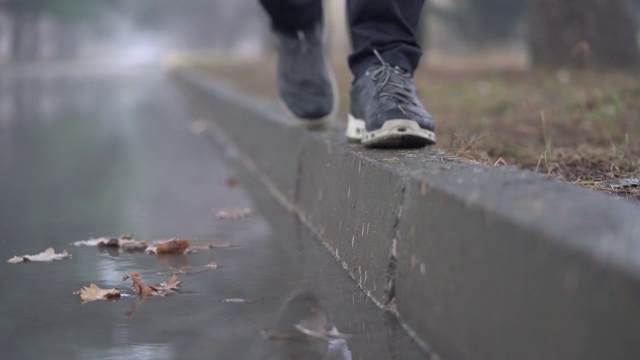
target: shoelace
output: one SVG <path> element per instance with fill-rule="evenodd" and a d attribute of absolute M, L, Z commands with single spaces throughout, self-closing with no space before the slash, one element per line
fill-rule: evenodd
<path fill-rule="evenodd" d="M 381 63 L 381 65 L 369 71 L 369 75 L 378 87 L 378 95 L 381 97 L 388 97 L 396 100 L 401 104 L 408 104 L 417 106 L 413 93 L 414 93 L 413 89 L 410 87 L 411 81 L 410 75 L 401 71 L 400 69 L 392 67 L 389 63 L 385 62 L 377 50 L 372 51 Z M 400 109 L 404 112 L 404 109 L 398 105 Z"/>

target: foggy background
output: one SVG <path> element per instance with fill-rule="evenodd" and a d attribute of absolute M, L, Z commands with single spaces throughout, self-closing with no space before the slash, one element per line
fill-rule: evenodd
<path fill-rule="evenodd" d="M 267 22 L 256 0 L 97 0 L 0 0 L 0 62 L 16 62 L 73 60 L 108 62 L 147 63 L 160 61 L 163 55 L 170 51 L 193 51 L 211 49 L 256 55 L 263 49 Z"/>
<path fill-rule="evenodd" d="M 0 0 L 0 63 L 23 62 L 77 61 L 138 64 L 160 63 L 170 55 L 199 52 L 217 52 L 255 58 L 271 48 L 268 20 L 257 0 L 35 0 Z M 545 30 L 568 44 L 562 51 L 575 53 L 594 49 L 579 48 L 581 38 L 600 32 L 610 43 L 621 39 L 615 28 L 625 26 L 619 33 L 633 33 L 637 51 L 637 25 L 639 0 L 582 1 L 570 0 L 430 0 L 425 8 L 420 36 L 430 62 L 443 61 L 455 66 L 447 56 L 474 53 L 480 61 L 485 56 L 496 65 L 527 67 L 535 57 L 534 35 L 540 33 L 543 38 Z M 346 0 L 325 0 L 325 5 L 330 53 L 343 55 L 349 49 L 344 10 Z M 603 25 L 586 24 L 587 30 L 578 29 L 580 22 L 589 21 L 589 13 L 581 14 L 582 9 L 591 8 L 600 16 L 612 18 Z M 554 28 L 546 19 L 574 26 L 570 31 Z M 548 50 L 553 47 L 549 39 L 538 40 Z M 545 20 L 546 24 L 535 23 L 536 13 Z M 545 6 L 552 8 L 549 13 L 539 14 Z M 558 13 L 558 7 L 564 7 L 565 14 Z M 622 38 L 620 47 L 628 47 Z"/>

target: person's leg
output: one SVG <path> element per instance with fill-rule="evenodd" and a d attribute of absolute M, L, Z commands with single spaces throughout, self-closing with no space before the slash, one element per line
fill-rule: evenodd
<path fill-rule="evenodd" d="M 351 92 L 351 102 L 347 136 L 352 140 L 361 141 L 365 146 L 378 147 L 405 147 L 422 146 L 435 143 L 434 123 L 432 118 L 418 99 L 412 77 L 422 54 L 421 48 L 416 38 L 416 34 L 424 0 L 347 0 L 347 12 L 353 49 L 349 59 L 349 65 L 354 77 Z"/>
<path fill-rule="evenodd" d="M 322 5 L 321 0 L 260 0 L 260 2 L 270 17 L 273 30 L 280 33 L 295 34 L 300 30 L 307 31 L 312 30 L 322 22 Z"/>
<path fill-rule="evenodd" d="M 273 29 L 278 41 L 278 65 L 277 76 L 279 95 L 286 108 L 295 117 L 306 122 L 309 126 L 320 126 L 332 118 L 337 106 L 337 97 L 334 82 L 324 58 L 323 49 L 323 15 L 321 0 L 259 0 L 271 18 Z"/>
<path fill-rule="evenodd" d="M 423 51 L 415 38 L 421 13 L 425 0 L 386 0 L 382 1 L 360 0 L 347 0 L 347 12 L 353 49 L 349 59 L 349 65 L 355 77 L 362 75 L 372 65 L 379 62 L 372 50 L 377 50 L 385 61 L 412 73 L 417 66 Z"/>
<path fill-rule="evenodd" d="M 349 0 L 347 4 L 348 19 L 353 47 L 353 51 L 349 58 L 349 64 L 355 76 L 359 76 L 378 60 L 371 50 L 376 49 L 385 61 L 413 73 L 419 62 L 422 52 L 421 48 L 416 39 L 421 12 L 425 0 L 389 0 L 385 1 Z"/>

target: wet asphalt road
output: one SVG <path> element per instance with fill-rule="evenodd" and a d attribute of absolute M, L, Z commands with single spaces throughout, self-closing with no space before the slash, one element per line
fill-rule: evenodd
<path fill-rule="evenodd" d="M 1 279 L 0 302 L 0 359 L 405 359 L 426 357 L 394 320 L 369 301 L 343 269 L 295 219 L 251 179 L 235 173 L 206 138 L 194 132 L 186 103 L 158 70 L 88 70 L 65 73 L 15 74 L 8 69 L 0 69 L 0 257 Z M 192 254 L 159 256 L 101 251 L 96 248 L 71 246 L 73 241 L 131 233 L 135 238 L 150 240 L 176 237 L 200 240 L 218 239 L 232 243 L 232 247 L 198 251 Z M 123 275 L 138 271 L 146 282 L 157 283 L 167 279 L 174 272 L 214 262 L 219 268 L 198 273 L 180 275 L 182 292 L 164 297 L 152 297 L 140 302 Z M 340 332 L 353 335 L 350 339 L 325 340 L 298 336 L 292 325 L 323 322 L 325 313 Z M 83 304 L 72 292 L 92 282 L 104 288 L 118 287 L 126 296 L 115 302 L 99 301 Z M 5 261 L 15 255 L 36 254 L 51 246 L 58 250 L 67 249 L 74 258 L 50 263 L 9 264 Z M 252 208 L 253 216 L 234 220 L 214 219 L 211 211 L 223 208 Z M 294 340 L 264 340 L 259 330 L 266 325 L 279 334 L 294 334 Z M 239 177 L 241 185 L 230 187 L 226 182 L 231 177 Z M 229 302 L 225 299 L 245 299 L 251 302 Z"/>

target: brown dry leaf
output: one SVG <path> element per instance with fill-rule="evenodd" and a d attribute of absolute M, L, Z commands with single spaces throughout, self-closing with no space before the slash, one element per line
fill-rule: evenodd
<path fill-rule="evenodd" d="M 133 286 L 135 290 L 137 295 L 142 296 L 165 296 L 174 291 L 181 282 L 182 281 L 177 281 L 177 276 L 175 273 L 169 281 L 156 285 L 150 285 L 142 282 L 140 274 L 135 272 L 124 276 L 123 280 L 131 279 L 133 282 Z"/>
<path fill-rule="evenodd" d="M 133 273 L 125 276 L 124 275 L 123 280 L 131 279 L 133 282 L 133 286 L 135 290 L 137 295 L 143 296 L 147 296 L 158 295 L 157 290 L 151 286 L 142 282 L 140 274 L 136 272 Z"/>
<path fill-rule="evenodd" d="M 115 288 L 107 289 L 102 289 L 93 283 L 88 287 L 84 287 L 80 290 L 73 292 L 73 294 L 79 294 L 82 300 L 86 302 L 105 299 L 118 298 L 121 296 L 119 289 Z"/>
<path fill-rule="evenodd" d="M 118 245 L 118 239 L 116 238 L 102 237 L 98 238 L 92 238 L 88 240 L 84 240 L 76 241 L 72 243 L 75 246 L 90 246 L 113 247 L 117 247 Z"/>
<path fill-rule="evenodd" d="M 16 256 L 6 261 L 9 263 L 17 263 L 33 261 L 44 262 L 49 262 L 53 260 L 62 260 L 71 258 L 71 256 L 65 249 L 61 254 L 56 254 L 54 249 L 50 247 L 43 252 L 35 255 L 28 255 Z"/>
<path fill-rule="evenodd" d="M 169 294 L 167 293 L 174 292 L 177 288 L 177 287 L 181 282 L 182 281 L 177 281 L 177 274 L 173 274 L 173 275 L 168 282 L 163 282 L 157 285 L 157 290 L 162 293 L 163 296 Z"/>
<path fill-rule="evenodd" d="M 161 242 L 155 243 L 147 249 L 147 251 L 158 254 L 181 254 L 188 250 L 190 246 L 189 240 L 183 239 L 171 239 Z"/>

